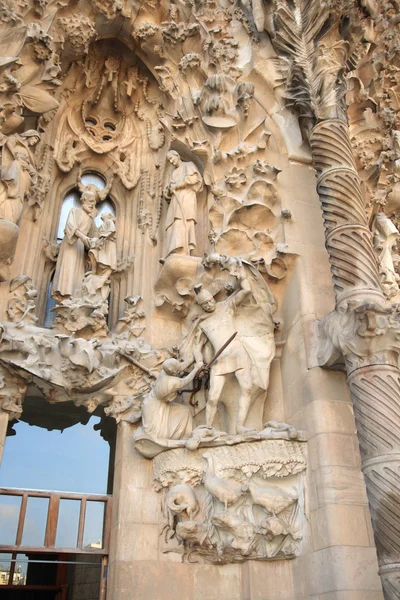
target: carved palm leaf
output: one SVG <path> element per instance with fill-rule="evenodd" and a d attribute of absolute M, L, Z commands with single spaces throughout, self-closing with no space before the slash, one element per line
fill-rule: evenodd
<path fill-rule="evenodd" d="M 278 0 L 274 20 L 275 31 L 274 46 L 281 55 L 281 65 L 286 74 L 287 82 L 286 97 L 288 105 L 295 109 L 301 116 L 315 117 L 317 120 L 328 116 L 331 108 L 336 106 L 338 98 L 337 80 L 341 65 L 341 52 L 345 51 L 346 43 L 333 39 L 331 43 L 327 35 L 333 28 L 328 10 L 322 3 L 311 0 Z"/>

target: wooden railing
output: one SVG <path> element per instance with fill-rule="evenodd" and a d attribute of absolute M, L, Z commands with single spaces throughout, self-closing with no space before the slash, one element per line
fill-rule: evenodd
<path fill-rule="evenodd" d="M 82 494 L 76 493 L 17 489 L 11 488 L 0 488 L 0 504 L 2 496 L 13 496 L 21 497 L 21 501 L 15 541 L 14 545 L 2 545 L 0 539 L 0 553 L 11 553 L 28 551 L 33 552 L 85 554 L 96 554 L 107 556 L 109 551 L 112 496 L 106 495 Z M 26 513 L 29 498 L 42 498 L 49 499 L 48 505 L 44 544 L 40 546 L 28 546 L 22 544 Z M 80 501 L 80 510 L 76 546 L 68 548 L 56 546 L 60 500 L 75 500 Z M 104 504 L 104 512 L 101 547 L 83 547 L 86 511 L 88 501 Z"/>

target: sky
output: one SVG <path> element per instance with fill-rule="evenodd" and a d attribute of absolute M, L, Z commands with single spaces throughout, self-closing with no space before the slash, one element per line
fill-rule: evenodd
<path fill-rule="evenodd" d="M 78 424 L 68 428 L 62 432 L 58 430 L 50 431 L 20 421 L 13 427 L 17 435 L 7 437 L 0 472 L 0 487 L 5 487 L 106 494 L 109 454 L 109 445 L 101 437 L 99 432 L 93 430 L 93 426 L 100 421 L 99 417 L 92 417 L 86 425 Z M 29 497 L 22 543 L 27 546 L 43 544 L 47 513 L 48 499 Z M 60 504 L 56 544 L 63 547 L 74 547 L 77 533 L 80 503 L 74 500 L 62 500 Z M 13 544 L 19 515 L 20 498 L 0 495 L 0 544 Z M 102 535 L 103 513 L 103 503 L 91 502 L 87 505 L 84 545 L 98 542 Z"/>

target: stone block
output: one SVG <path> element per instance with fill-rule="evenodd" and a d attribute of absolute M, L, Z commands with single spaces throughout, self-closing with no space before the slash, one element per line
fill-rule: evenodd
<path fill-rule="evenodd" d="M 243 582 L 243 591 L 242 600 L 293 600 L 295 595 L 295 584 L 293 580 L 292 565 L 293 561 L 287 561 L 282 560 L 266 563 L 251 561 L 244 563 L 242 576 Z"/>
<path fill-rule="evenodd" d="M 113 555 L 117 561 L 154 561 L 158 559 L 159 536 L 158 525 L 152 524 L 139 524 L 125 521 L 119 523 L 114 527 L 115 531 L 113 537 L 114 542 L 113 549 Z"/>
<path fill-rule="evenodd" d="M 332 283 L 329 260 L 328 254 L 324 246 L 320 248 L 315 248 L 317 247 L 307 245 L 303 254 L 309 266 L 309 279 L 312 286 L 316 286 L 322 289 L 329 290 L 332 295 Z"/>
<path fill-rule="evenodd" d="M 361 591 L 339 591 L 315 596 L 311 596 L 310 600 L 384 600 L 383 592 L 379 591 L 375 592 Z"/>
<path fill-rule="evenodd" d="M 218 566 L 206 565 L 197 565 L 193 567 L 194 573 L 194 583 L 192 600 L 243 600 L 241 585 L 241 565 L 235 564 Z"/>
<path fill-rule="evenodd" d="M 377 594 L 381 592 L 381 586 L 375 549 L 355 546 L 342 546 L 323 549 L 309 556 L 309 568 L 312 575 L 310 579 L 310 597 L 333 592 L 365 592 Z"/>
<path fill-rule="evenodd" d="M 317 367 L 308 370 L 297 380 L 288 387 L 288 403 L 287 410 L 288 414 L 293 415 L 306 405 L 315 400 L 325 400 L 345 402 L 351 402 L 345 374 L 331 371 L 326 371 Z"/>
<path fill-rule="evenodd" d="M 343 467 L 332 466 L 328 467 L 321 467 L 314 472 L 316 481 L 318 506 L 322 506 L 328 504 L 354 504 L 367 506 L 367 500 L 365 484 L 363 475 L 360 470 Z"/>
<path fill-rule="evenodd" d="M 317 400 L 308 404 L 302 409 L 289 417 L 290 423 L 299 429 L 306 429 L 310 437 L 322 433 L 330 433 L 355 434 L 356 429 L 352 405 L 344 402 Z"/>
<path fill-rule="evenodd" d="M 368 533 L 369 537 L 370 547 L 375 547 L 374 533 L 373 531 L 371 518 L 371 514 L 369 509 L 369 505 L 364 509 L 365 511 L 365 515 L 367 526 Z"/>
<path fill-rule="evenodd" d="M 155 492 L 152 488 L 140 488 L 136 487 L 136 482 L 126 483 L 122 488 L 120 492 L 120 503 L 124 508 L 121 517 L 126 522 L 141 524 L 145 524 L 149 523 L 153 524 L 157 524 L 161 513 L 160 500 L 160 495 Z"/>
<path fill-rule="evenodd" d="M 0 410 L 0 463 L 1 465 L 2 454 L 3 454 L 6 437 L 7 428 L 8 426 L 8 415 L 7 413 Z"/>
<path fill-rule="evenodd" d="M 324 466 L 334 466 L 359 467 L 361 462 L 357 437 L 355 435 L 336 433 L 320 433 L 309 439 L 308 444 L 309 467 L 314 470 Z"/>
<path fill-rule="evenodd" d="M 335 304 L 335 298 L 332 286 L 327 285 L 323 286 L 317 284 L 312 286 L 312 293 L 315 300 L 314 305 L 316 318 L 319 320 L 334 310 Z M 318 284 L 318 279 L 316 281 Z"/>
<path fill-rule="evenodd" d="M 345 505 L 326 505 L 312 512 L 310 517 L 314 550 L 320 550 L 327 547 L 336 546 L 370 546 L 368 531 L 365 515 L 365 510 L 363 506 Z"/>
<path fill-rule="evenodd" d="M 305 352 L 304 343 L 300 343 L 292 352 L 288 352 L 285 348 L 282 354 L 281 365 L 283 384 L 284 389 L 286 389 L 293 383 L 301 377 L 307 372 L 306 357 Z"/>
<path fill-rule="evenodd" d="M 114 572 L 112 579 L 113 585 L 108 587 L 107 600 L 123 600 L 127 599 L 138 600 L 192 600 L 194 596 L 194 576 L 193 565 L 164 563 L 144 561 L 136 563 L 129 561 L 113 563 L 112 568 Z"/>
<path fill-rule="evenodd" d="M 302 257 L 302 248 L 299 248 L 299 256 L 296 260 L 292 274 L 287 284 L 284 296 L 280 304 L 280 315 L 283 319 L 282 334 L 283 339 L 286 339 L 287 332 L 298 320 L 307 315 L 314 315 L 314 299 L 311 293 L 311 287 L 308 281 L 307 268 Z"/>

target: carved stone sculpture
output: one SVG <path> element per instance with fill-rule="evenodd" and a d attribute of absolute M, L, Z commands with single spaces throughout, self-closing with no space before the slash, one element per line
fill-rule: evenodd
<path fill-rule="evenodd" d="M 196 246 L 195 225 L 197 221 L 197 192 L 201 191 L 203 187 L 202 178 L 196 166 L 191 162 L 183 162 L 178 153 L 174 151 L 170 151 L 167 156 L 167 160 L 173 165 L 174 169 L 171 175 L 170 180 L 165 192 L 165 196 L 169 204 L 165 225 L 167 238 L 166 247 L 166 257 L 173 253 L 191 254 L 195 250 Z"/>
<path fill-rule="evenodd" d="M 377 253 L 380 266 L 381 284 L 386 296 L 393 297 L 397 295 L 399 291 L 399 275 L 396 273 L 392 255 L 396 242 L 400 236 L 399 232 L 391 220 L 387 218 L 384 213 L 378 213 L 374 219 L 372 228 L 374 248 Z"/>
<path fill-rule="evenodd" d="M 10 281 L 10 291 L 13 295 L 8 302 L 7 313 L 9 320 L 21 324 L 26 322 L 35 324 L 38 319 L 35 314 L 36 307 L 35 303 L 38 293 L 33 285 L 30 277 L 22 275 Z"/>
<path fill-rule="evenodd" d="M 94 222 L 93 215 L 96 203 L 96 196 L 94 192 L 90 191 L 85 191 L 81 197 L 81 207 L 71 209 L 68 216 L 63 238 L 58 256 L 53 286 L 53 296 L 56 298 L 70 297 L 75 295 L 81 286 L 85 271 L 85 248 L 89 249 L 91 245 L 90 239 L 95 237 L 97 233 L 97 228 Z"/>
<path fill-rule="evenodd" d="M 238 413 L 236 423 L 236 432 L 240 434 L 246 431 L 245 425 L 255 388 L 268 389 L 269 373 L 270 364 L 275 355 L 274 322 L 272 315 L 275 308 L 275 301 L 264 282 L 260 283 L 260 276 L 252 267 L 239 259 L 214 255 L 207 260 L 207 264 L 220 263 L 222 267 L 238 280 L 239 288 L 224 300 L 220 302 L 215 301 L 212 294 L 201 286 L 195 286 L 196 301 L 204 311 L 195 323 L 186 344 L 193 335 L 193 353 L 197 362 L 206 362 L 206 344 L 210 342 L 214 356 L 230 340 L 229 344 L 212 365 L 210 371 L 210 383 L 206 411 L 206 425 L 212 426 L 223 389 L 229 375 L 235 375 L 240 389 L 240 396 L 238 400 Z M 247 316 L 245 329 L 241 324 L 244 315 Z"/>
<path fill-rule="evenodd" d="M 205 452 L 200 450 L 188 454 L 180 449 L 166 451 L 153 460 L 153 475 L 156 488 L 163 496 L 165 524 L 162 533 L 166 543 L 163 552 L 183 552 L 184 557 L 190 561 L 194 559 L 221 564 L 252 559 L 264 560 L 296 556 L 302 536 L 303 514 L 301 474 L 306 465 L 301 442 L 265 441 L 248 444 L 240 444 L 232 448 L 223 447 L 210 449 Z M 169 548 L 173 536 L 179 544 Z"/>
<path fill-rule="evenodd" d="M 3 135 L 0 144 L 2 148 L 2 159 L 0 201 L 0 219 L 14 223 L 17 223 L 21 214 L 24 200 L 28 195 L 33 185 L 35 185 L 37 180 L 37 175 L 34 158 L 31 149 L 35 145 L 39 142 L 40 137 L 38 132 L 34 130 L 30 130 L 22 134 L 14 134 L 8 137 Z"/>
<path fill-rule="evenodd" d="M 175 401 L 179 392 L 192 382 L 201 364 L 196 364 L 187 376 L 180 379 L 179 375 L 193 363 L 193 358 L 183 363 L 171 358 L 163 363 L 161 372 L 149 393 L 144 397 L 141 410 L 142 414 L 142 426 L 135 432 L 135 440 L 140 440 L 138 446 L 143 445 L 143 440 L 147 439 L 167 448 L 173 440 L 171 447 L 184 446 L 184 441 L 177 445 L 176 440 L 186 440 L 192 432 L 192 419 L 189 407 L 180 404 Z"/>
<path fill-rule="evenodd" d="M 29 130 L 21 134 L 15 133 L 9 136 L 1 134 L 0 145 L 2 149 L 1 158 L 0 183 L 0 281 L 6 281 L 10 275 L 9 265 L 12 263 L 18 238 L 19 229 L 17 225 L 23 209 L 23 205 L 37 181 L 37 172 L 32 147 L 36 145 L 40 138 L 39 133 L 35 130 Z"/>
<path fill-rule="evenodd" d="M 103 276 L 107 278 L 117 269 L 116 231 L 115 223 L 116 219 L 114 215 L 110 213 L 104 213 L 101 215 L 102 225 L 98 228 L 96 233 L 97 237 L 94 241 L 90 242 L 89 257 L 91 264 L 91 273 Z"/>
<path fill-rule="evenodd" d="M 38 390 L 49 403 L 70 402 L 98 416 L 104 413 L 119 422 L 112 535 L 109 550 L 110 573 L 107 592 L 109 598 L 146 600 L 161 593 L 184 598 L 194 594 L 217 598 L 362 596 L 381 599 L 374 544 L 368 531 L 363 482 L 353 438 L 353 413 L 338 373 L 321 372 L 320 368 L 345 368 L 352 400 L 385 600 L 396 600 L 400 596 L 399 458 L 400 402 L 398 277 L 400 214 L 400 66 L 399 1 L 283 0 L 107 1 L 4 0 L 0 1 L 0 430 L 5 436 L 7 420 L 21 418 L 25 392 L 34 403 Z M 78 183 L 82 205 L 71 210 L 61 245 L 54 238 L 63 197 L 74 203 L 72 189 L 82 172 L 108 181 L 104 190 Z M 94 225 L 95 206 L 106 197 L 112 186 L 116 216 L 106 212 Z M 304 483 L 306 433 L 283 421 L 310 428 L 310 473 Z M 293 558 L 300 560 L 272 565 L 235 563 Z M 341 517 L 355 514 L 350 543 Z M 158 497 L 148 489 L 150 468 L 151 458 Z M 160 549 L 155 533 L 160 516 L 163 538 Z M 315 203 L 314 177 L 323 215 Z M 331 283 L 324 240 L 332 273 Z"/>

